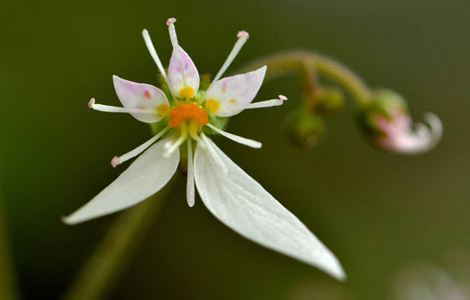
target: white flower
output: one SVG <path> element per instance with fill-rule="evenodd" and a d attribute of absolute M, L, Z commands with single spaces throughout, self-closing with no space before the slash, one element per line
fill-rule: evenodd
<path fill-rule="evenodd" d="M 87 204 L 63 220 L 68 224 L 75 224 L 124 209 L 141 202 L 164 187 L 175 172 L 180 161 L 180 148 L 187 153 L 187 201 L 190 207 L 195 203 L 195 186 L 204 204 L 215 217 L 241 235 L 259 244 L 319 268 L 339 279 L 345 279 L 344 271 L 336 258 L 294 215 L 285 208 L 258 183 L 227 157 L 206 135 L 209 130 L 239 143 L 255 148 L 261 148 L 261 143 L 226 132 L 219 128 L 221 118 L 233 116 L 246 109 L 280 106 L 287 97 L 252 103 L 264 79 L 266 66 L 252 72 L 220 79 L 249 37 L 247 32 L 240 32 L 236 43 L 230 54 L 206 91 L 199 91 L 199 75 L 194 63 L 178 42 L 174 24 L 176 20 L 172 18 L 167 21 L 173 50 L 167 74 L 163 67 L 147 31 L 143 30 L 143 36 L 148 49 L 171 92 L 168 96 L 160 89 L 151 85 L 132 82 L 113 76 L 114 86 L 123 107 L 114 107 L 95 103 L 94 98 L 88 103 L 91 109 L 107 112 L 129 113 L 138 120 L 147 123 L 159 123 L 164 129 L 149 140 L 133 150 L 119 157 L 113 157 L 112 162 L 113 167 L 141 154 L 119 177 Z"/>

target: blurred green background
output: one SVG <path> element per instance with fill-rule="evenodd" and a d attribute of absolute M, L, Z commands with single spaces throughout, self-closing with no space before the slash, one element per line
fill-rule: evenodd
<path fill-rule="evenodd" d="M 293 212 L 337 254 L 350 277 L 345 284 L 337 283 L 318 270 L 258 246 L 238 236 L 213 218 L 198 199 L 194 209 L 187 208 L 183 180 L 179 180 L 127 270 L 109 298 L 116 299 L 297 299 L 295 289 L 301 284 L 332 285 L 335 289 L 346 290 L 356 299 L 386 299 L 392 275 L 413 258 L 433 262 L 452 249 L 470 251 L 470 142 L 468 137 L 470 105 L 470 2 L 462 0 L 333 1 L 247 1 L 206 0 L 194 1 L 22 1 L 1 0 L 0 5 L 0 131 L 0 167 L 1 187 L 18 286 L 25 299 L 54 299 L 62 295 L 117 216 L 109 216 L 74 227 L 63 225 L 59 218 L 85 203 L 118 175 L 124 168 L 111 169 L 110 157 L 128 151 L 149 137 L 149 128 L 128 116 L 91 112 L 87 107 L 88 98 L 95 97 L 105 104 L 117 105 L 118 101 L 113 90 L 111 75 L 116 74 L 133 81 L 155 83 L 157 71 L 141 39 L 141 28 L 149 29 L 161 58 L 166 62 L 172 53 L 164 20 L 176 16 L 180 42 L 194 59 L 200 71 L 215 73 L 231 48 L 238 30 L 245 28 L 252 36 L 230 71 L 260 56 L 297 48 L 315 50 L 335 58 L 357 71 L 373 87 L 389 87 L 404 95 L 415 118 L 427 111 L 437 112 L 445 125 L 445 135 L 440 145 L 428 154 L 411 157 L 390 155 L 372 148 L 361 136 L 354 123 L 351 105 L 328 120 L 328 134 L 316 148 L 303 152 L 292 147 L 282 134 L 282 122 L 289 111 L 297 107 L 300 95 L 295 77 L 269 81 L 262 87 L 259 100 L 283 93 L 291 98 L 282 108 L 246 112 L 231 120 L 229 131 L 262 141 L 265 147 L 254 151 L 218 137 L 217 142 L 227 154 Z"/>

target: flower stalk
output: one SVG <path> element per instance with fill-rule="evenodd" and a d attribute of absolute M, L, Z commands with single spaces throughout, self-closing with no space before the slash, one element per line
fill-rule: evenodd
<path fill-rule="evenodd" d="M 111 227 L 101 243 L 95 250 L 63 298 L 67 300 L 96 299 L 104 299 L 121 277 L 132 258 L 144 239 L 148 230 L 156 219 L 163 203 L 169 191 L 176 180 L 171 180 L 168 187 L 133 209 L 122 213 Z"/>
<path fill-rule="evenodd" d="M 336 83 L 350 95 L 356 105 L 356 117 L 358 124 L 364 135 L 371 144 L 385 151 L 400 154 L 417 154 L 429 151 L 441 140 L 443 128 L 440 119 L 432 113 L 426 113 L 423 118 L 425 122 L 414 123 L 406 107 L 406 101 L 393 91 L 371 90 L 358 75 L 345 66 L 332 59 L 314 52 L 304 51 L 291 51 L 256 60 L 244 68 L 250 69 L 262 65 L 268 66 L 267 79 L 271 79 L 293 73 L 299 76 L 301 90 L 305 102 L 295 114 L 291 114 L 287 120 L 287 135 L 296 144 L 302 147 L 312 147 L 324 134 L 324 123 L 322 117 L 325 113 L 335 111 L 342 106 L 343 97 L 340 90 L 321 86 L 319 78 L 325 78 Z M 396 108 L 396 102 L 400 102 L 401 108 L 392 115 L 388 114 L 380 115 Z"/>
<path fill-rule="evenodd" d="M 347 67 L 325 56 L 313 52 L 296 50 L 284 53 L 281 53 L 256 60 L 244 67 L 242 70 L 256 68 L 257 66 L 268 65 L 268 70 L 265 79 L 273 79 L 282 76 L 295 73 L 299 74 L 303 93 L 315 96 L 319 91 L 318 76 L 323 76 L 338 83 L 348 92 L 358 105 L 362 105 L 368 103 L 370 98 L 371 92 L 370 90 L 361 78 Z M 309 97 L 309 101 L 314 102 L 317 97 Z M 310 107 L 315 106 L 315 103 L 309 103 Z"/>
<path fill-rule="evenodd" d="M 9 243 L 7 233 L 5 229 L 5 225 L 4 214 L 1 195 L 0 196 L 0 299 L 18 299 L 17 294 L 15 286 L 13 267 L 11 265 L 11 261 Z"/>

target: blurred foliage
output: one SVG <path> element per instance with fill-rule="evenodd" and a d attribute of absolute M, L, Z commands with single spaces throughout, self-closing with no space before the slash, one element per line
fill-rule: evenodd
<path fill-rule="evenodd" d="M 359 73 L 374 87 L 390 87 L 407 98 L 412 115 L 432 110 L 441 117 L 446 130 L 443 142 L 429 154 L 413 157 L 390 156 L 369 146 L 355 127 L 352 106 L 328 119 L 328 133 L 314 149 L 304 152 L 292 148 L 282 132 L 282 119 L 299 104 L 294 102 L 301 97 L 296 79 L 287 77 L 265 83 L 258 99 L 284 94 L 291 99 L 283 107 L 260 111 L 248 111 L 234 118 L 228 125 L 232 132 L 262 141 L 264 146 L 261 150 L 248 149 L 222 139 L 216 140 L 220 147 L 315 232 L 339 257 L 348 272 L 349 281 L 337 288 L 345 288 L 358 299 L 384 299 L 390 277 L 410 257 L 433 261 L 449 248 L 470 249 L 469 231 L 470 225 L 470 144 L 467 133 L 470 107 L 468 81 L 470 74 L 469 2 L 462 0 L 449 1 L 297 1 L 132 1 L 53 1 L 41 2 L 1 0 L 0 5 L 1 39 L 0 56 L 0 153 L 4 203 L 19 286 L 25 299 L 54 299 L 63 293 L 116 217 L 110 216 L 75 227 L 66 227 L 59 218 L 87 201 L 122 171 L 109 166 L 110 157 L 127 151 L 148 138 L 149 129 L 128 116 L 101 114 L 87 110 L 88 99 L 94 97 L 106 104 L 118 103 L 112 87 L 111 74 L 146 83 L 157 83 L 157 70 L 146 50 L 140 34 L 143 27 L 149 29 L 162 59 L 167 61 L 171 50 L 164 21 L 171 16 L 177 17 L 180 41 L 202 72 L 215 72 L 226 57 L 240 28 L 249 31 L 252 36 L 231 70 L 263 55 L 294 48 L 315 49 L 338 59 Z M 139 253 L 132 259 L 130 269 L 112 293 L 111 299 L 285 299 L 296 282 L 331 285 L 334 281 L 319 271 L 255 245 L 236 235 L 213 218 L 198 200 L 194 209 L 188 209 L 184 196 L 184 185 L 181 180 L 165 204 Z"/>

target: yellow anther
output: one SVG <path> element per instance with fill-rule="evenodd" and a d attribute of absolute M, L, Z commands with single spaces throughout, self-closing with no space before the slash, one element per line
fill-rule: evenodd
<path fill-rule="evenodd" d="M 179 95 L 181 98 L 185 98 L 189 99 L 194 98 L 195 94 L 195 90 L 191 87 L 185 87 L 181 89 L 180 88 Z"/>
<path fill-rule="evenodd" d="M 216 113 L 220 108 L 220 102 L 214 99 L 208 99 L 206 103 L 206 108 L 212 113 Z"/>
<path fill-rule="evenodd" d="M 161 117 L 164 117 L 168 115 L 169 114 L 169 110 L 170 110 L 168 105 L 166 104 L 160 104 L 157 108 L 157 115 Z"/>

